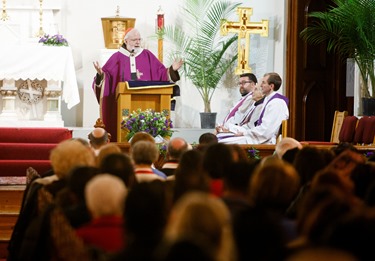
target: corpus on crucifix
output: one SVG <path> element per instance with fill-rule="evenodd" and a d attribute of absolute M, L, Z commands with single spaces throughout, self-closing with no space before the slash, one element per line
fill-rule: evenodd
<path fill-rule="evenodd" d="M 268 37 L 268 30 L 269 20 L 263 20 L 260 22 L 251 22 L 250 19 L 253 13 L 253 9 L 246 7 L 238 7 L 237 12 L 239 17 L 239 21 L 237 22 L 222 20 L 221 27 L 221 35 L 227 35 L 229 31 L 231 33 L 238 33 L 238 60 L 237 67 L 234 73 L 238 75 L 245 73 L 251 73 L 251 67 L 250 69 L 249 64 L 250 38 L 250 34 L 259 34 L 263 37 Z"/>

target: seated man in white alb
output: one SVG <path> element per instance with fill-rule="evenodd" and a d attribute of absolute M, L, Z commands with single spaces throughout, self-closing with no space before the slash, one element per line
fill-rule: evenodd
<path fill-rule="evenodd" d="M 247 114 L 247 112 L 253 103 L 252 97 L 254 89 L 257 83 L 257 79 L 255 75 L 251 73 L 245 73 L 240 75 L 239 86 L 239 90 L 242 97 L 235 105 L 235 106 L 231 108 L 228 114 L 225 118 L 222 124 L 217 126 L 216 129 L 217 132 L 221 132 L 225 128 L 229 128 L 230 125 L 239 125 L 244 119 Z"/>
<path fill-rule="evenodd" d="M 217 134 L 218 139 L 232 135 L 234 134 L 232 133 L 236 133 L 239 131 L 244 131 L 244 128 L 250 129 L 254 127 L 255 127 L 255 123 L 259 119 L 263 106 L 263 102 L 265 98 L 259 85 L 257 85 L 254 89 L 252 96 L 252 100 L 251 105 L 248 109 L 244 116 L 243 120 L 238 124 L 228 123 L 226 123 L 226 127 L 222 127 Z"/>
<path fill-rule="evenodd" d="M 289 118 L 288 102 L 288 98 L 276 92 L 280 88 L 282 81 L 281 77 L 276 73 L 266 73 L 261 84 L 262 91 L 265 96 L 263 103 L 263 106 L 258 119 L 255 123 L 255 127 L 249 126 L 251 123 L 246 124 L 237 128 L 235 133 L 230 137 L 220 137 L 219 142 L 237 144 L 276 144 L 276 140 L 282 121 Z"/>

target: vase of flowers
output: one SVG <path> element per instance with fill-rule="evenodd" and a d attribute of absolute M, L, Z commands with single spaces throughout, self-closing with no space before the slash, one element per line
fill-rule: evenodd
<path fill-rule="evenodd" d="M 140 132 L 146 132 L 155 137 L 159 136 L 163 138 L 169 138 L 173 133 L 173 125 L 166 111 L 158 112 L 153 111 L 155 110 L 147 109 L 142 111 L 141 109 L 136 109 L 138 110 L 132 112 L 131 114 L 124 118 L 124 119 L 121 123 L 121 129 L 126 132 L 126 138 L 128 141 L 132 138 L 135 133 Z"/>
<path fill-rule="evenodd" d="M 68 42 L 62 35 L 58 34 L 51 36 L 47 34 L 40 38 L 39 43 L 42 43 L 43 45 L 52 46 L 68 46 Z"/>

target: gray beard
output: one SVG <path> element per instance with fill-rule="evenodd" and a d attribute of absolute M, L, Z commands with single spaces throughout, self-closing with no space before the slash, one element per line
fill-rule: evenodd
<path fill-rule="evenodd" d="M 135 47 L 134 49 L 133 47 L 134 53 L 135 54 L 136 54 L 140 52 L 141 51 L 141 47 Z"/>

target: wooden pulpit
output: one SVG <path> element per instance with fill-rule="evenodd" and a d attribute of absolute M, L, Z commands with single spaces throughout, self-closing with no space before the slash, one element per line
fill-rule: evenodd
<path fill-rule="evenodd" d="M 117 142 L 126 142 L 124 135 L 122 135 L 121 127 L 121 123 L 123 119 L 127 117 L 130 113 L 139 109 L 143 110 L 150 109 L 154 110 L 158 112 L 166 111 L 170 112 L 171 96 L 173 92 L 173 86 L 176 84 L 172 83 L 156 84 L 152 82 L 148 85 L 144 85 L 137 87 L 130 87 L 128 82 L 120 82 L 117 86 L 116 92 L 117 106 Z"/>

